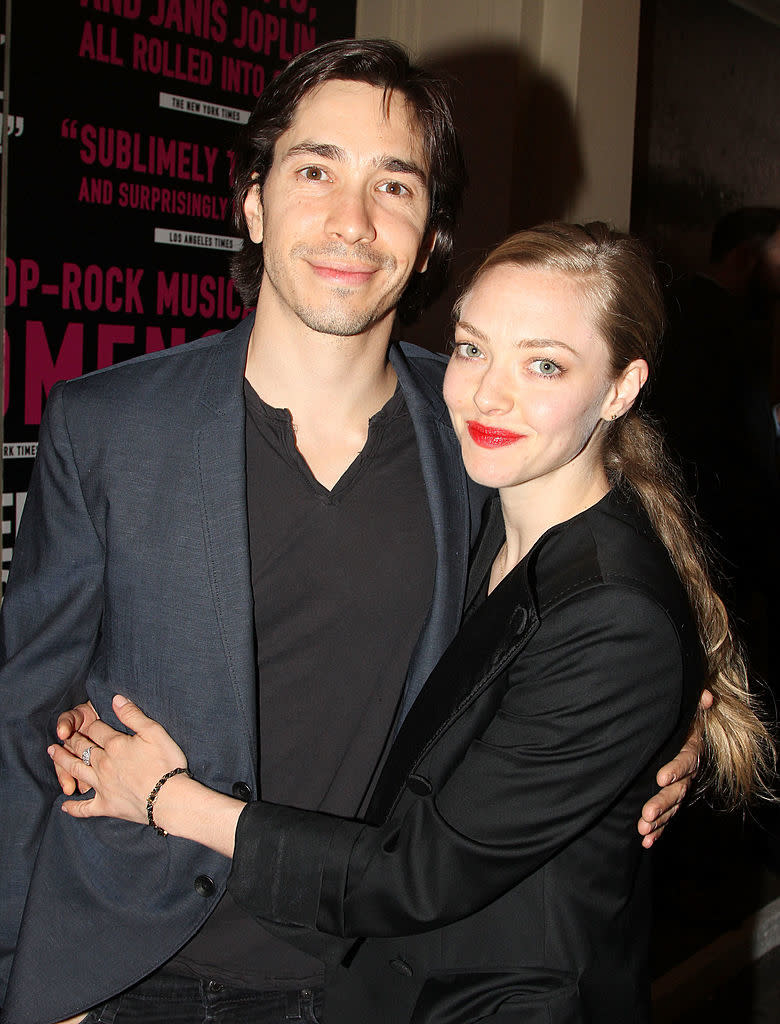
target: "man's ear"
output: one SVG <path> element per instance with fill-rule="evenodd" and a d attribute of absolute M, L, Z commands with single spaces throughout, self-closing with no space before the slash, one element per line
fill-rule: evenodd
<path fill-rule="evenodd" d="M 649 370 L 647 362 L 643 359 L 635 359 L 624 369 L 620 376 L 611 386 L 602 406 L 602 419 L 609 421 L 616 420 L 632 407 L 648 378 Z"/>
<path fill-rule="evenodd" d="M 437 231 L 431 230 L 425 236 L 421 244 L 415 264 L 414 270 L 419 273 L 424 273 L 427 269 L 430 257 L 434 249 L 437 238 Z"/>
<path fill-rule="evenodd" d="M 244 203 L 243 210 L 250 238 L 253 243 L 260 244 L 263 240 L 263 211 L 260 184 L 253 184 L 247 193 Z"/>

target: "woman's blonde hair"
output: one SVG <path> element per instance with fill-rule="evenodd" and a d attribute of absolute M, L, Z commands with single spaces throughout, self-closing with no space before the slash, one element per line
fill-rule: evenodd
<path fill-rule="evenodd" d="M 689 595 L 706 660 L 705 686 L 715 696 L 712 708 L 696 711 L 703 742 L 703 763 L 698 782 L 699 790 L 714 796 L 729 809 L 757 795 L 771 795 L 769 783 L 774 764 L 774 744 L 749 688 L 746 663 L 731 629 L 727 612 L 712 583 L 703 534 L 681 483 L 681 474 L 665 449 L 662 434 L 643 410 L 639 399 L 627 413 L 608 425 L 603 439 L 604 462 L 610 486 L 634 492 L 667 550 Z M 490 269 L 507 264 L 561 273 L 579 283 L 594 327 L 606 342 L 615 379 L 634 359 L 646 359 L 651 379 L 656 368 L 665 321 L 663 297 L 650 254 L 638 240 L 596 221 L 582 226 L 553 222 L 514 234 L 492 251 L 478 268 L 455 307 L 456 320 L 465 296 Z"/>

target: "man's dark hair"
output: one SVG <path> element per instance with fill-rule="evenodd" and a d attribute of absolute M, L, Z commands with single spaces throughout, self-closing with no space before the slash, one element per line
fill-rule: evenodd
<path fill-rule="evenodd" d="M 780 229 L 780 208 L 772 207 L 746 207 L 729 212 L 718 220 L 712 233 L 710 257 L 712 263 L 717 264 L 738 246 L 748 242 L 760 247 Z"/>
<path fill-rule="evenodd" d="M 255 305 L 263 273 L 263 245 L 251 242 L 242 208 L 252 186 L 263 185 L 272 164 L 276 141 L 291 126 L 299 102 L 313 89 L 331 80 L 359 81 L 383 89 L 388 96 L 397 91 L 404 97 L 420 135 L 426 158 L 430 201 L 426 232 L 436 231 L 436 240 L 425 274 L 413 273 L 397 307 L 400 318 L 407 322 L 416 318 L 443 289 L 452 253 L 454 229 L 465 183 L 465 166 L 453 122 L 448 89 L 441 79 L 411 62 L 408 53 L 398 44 L 385 40 L 343 40 L 324 44 L 293 59 L 261 96 L 234 149 L 232 194 L 234 222 L 243 239 L 243 249 L 232 258 L 233 279 L 246 306 Z"/>

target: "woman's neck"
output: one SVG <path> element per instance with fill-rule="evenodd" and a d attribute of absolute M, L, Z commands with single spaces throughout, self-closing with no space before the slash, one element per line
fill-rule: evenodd
<path fill-rule="evenodd" d="M 566 473 L 561 480 L 553 480 L 547 477 L 499 490 L 506 533 L 506 543 L 497 556 L 491 578 L 491 587 L 496 585 L 528 553 L 539 538 L 551 527 L 568 520 L 596 504 L 610 489 L 603 467 L 593 467 L 587 475 Z"/>

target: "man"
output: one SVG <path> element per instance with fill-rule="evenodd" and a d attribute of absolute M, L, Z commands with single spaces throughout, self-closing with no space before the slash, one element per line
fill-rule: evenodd
<path fill-rule="evenodd" d="M 256 315 L 229 332 L 56 387 L 51 392 L 6 598 L 3 633 L 5 669 L 0 679 L 5 718 L 2 737 L 5 870 L 2 949 L 6 975 L 15 949 L 2 1022 L 52 1022 L 96 1006 L 89 1020 L 202 1021 L 218 1013 L 225 1022 L 314 1019 L 325 972 L 319 959 L 269 933 L 223 897 L 230 862 L 206 850 L 101 819 L 84 828 L 56 812 L 55 789 L 41 754 L 60 712 L 87 697 L 112 725 L 111 696 L 120 689 L 167 726 L 188 753 L 193 773 L 217 790 L 351 815 L 361 812 L 387 740 L 457 628 L 463 601 L 469 544 L 479 518 L 481 495 L 469 487 L 440 396 L 441 360 L 418 350 L 388 347 L 394 314 L 414 315 L 444 278 L 463 181 L 462 161 L 443 87 L 390 43 L 353 41 L 326 45 L 293 61 L 262 97 L 236 152 L 234 202 L 245 244 L 234 269 L 245 303 L 257 302 Z M 61 955 L 62 929 L 72 938 L 74 957 Z"/>

